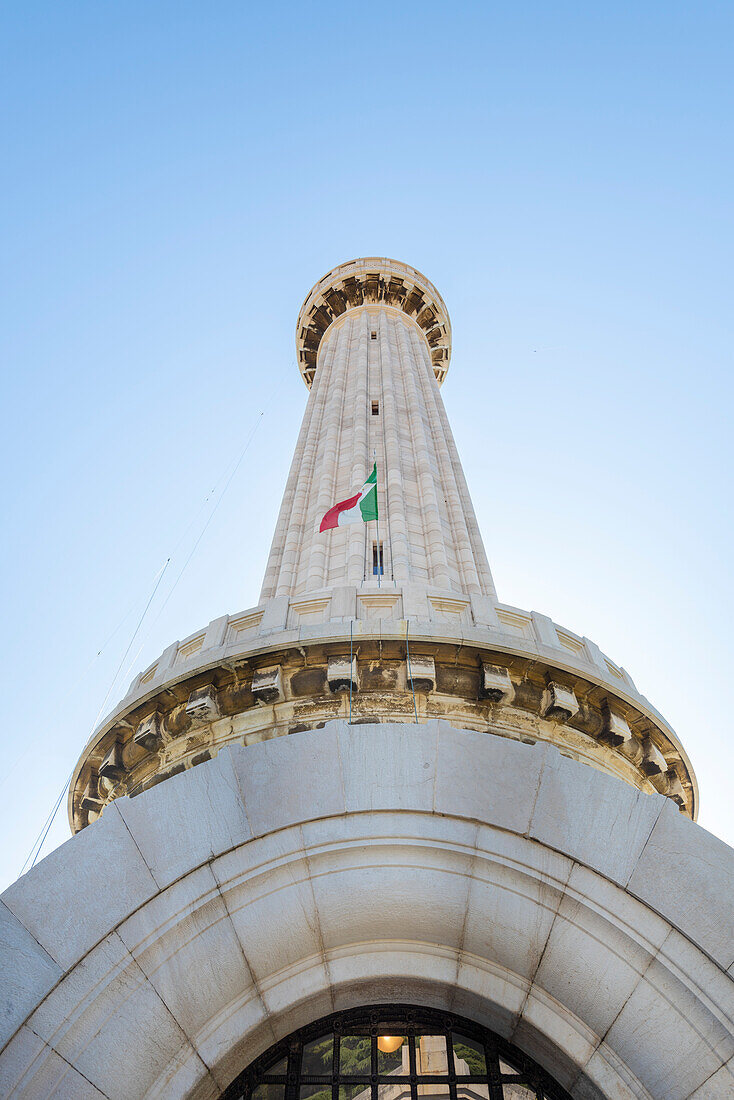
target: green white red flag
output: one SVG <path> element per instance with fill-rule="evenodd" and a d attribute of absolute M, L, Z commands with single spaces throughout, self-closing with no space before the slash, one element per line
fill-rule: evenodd
<path fill-rule="evenodd" d="M 356 522 L 367 522 L 378 519 L 377 492 L 377 472 L 375 463 L 371 472 L 359 492 L 329 509 L 321 521 L 319 531 L 321 532 Z"/>

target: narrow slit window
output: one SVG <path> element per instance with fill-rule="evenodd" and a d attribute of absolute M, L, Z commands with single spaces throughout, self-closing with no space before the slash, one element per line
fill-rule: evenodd
<path fill-rule="evenodd" d="M 371 335 L 371 340 L 377 340 L 377 332 L 375 331 L 371 331 L 370 337 Z"/>
<path fill-rule="evenodd" d="M 384 575 L 383 543 L 373 542 L 373 575 Z"/>
<path fill-rule="evenodd" d="M 373 416 L 379 416 L 379 401 L 372 401 L 371 406 L 371 411 Z"/>

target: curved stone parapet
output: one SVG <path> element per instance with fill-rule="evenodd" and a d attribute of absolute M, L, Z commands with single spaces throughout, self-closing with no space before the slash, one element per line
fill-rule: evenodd
<path fill-rule="evenodd" d="M 207 760 L 227 742 L 248 744 L 318 726 L 352 711 L 356 721 L 396 722 L 414 713 L 420 722 L 445 717 L 455 725 L 519 740 L 551 742 L 573 759 L 605 771 L 644 791 L 664 793 L 695 819 L 699 796 L 691 763 L 673 730 L 637 689 L 628 673 L 605 656 L 593 642 L 553 623 L 548 617 L 476 597 L 459 597 L 435 591 L 368 587 L 315 592 L 306 599 L 276 599 L 235 615 L 221 617 L 183 641 L 176 642 L 134 680 L 126 696 L 93 734 L 77 765 L 70 788 L 68 808 L 73 831 L 83 827 L 117 796 L 136 793 Z"/>
<path fill-rule="evenodd" d="M 339 1009 L 397 998 L 465 1015 L 501 1034 L 546 1067 L 575 1100 L 724 1100 L 734 1094 L 734 935 L 730 900 L 734 892 L 734 851 L 676 811 L 670 802 L 566 759 L 550 745 L 529 745 L 436 722 L 352 726 L 341 723 L 248 747 L 227 745 L 213 761 L 177 776 L 150 793 L 115 801 L 99 821 L 62 845 L 6 891 L 0 904 L 0 972 L 3 976 L 3 1011 L 0 1017 L 0 1095 L 7 1098 L 203 1100 L 216 1097 L 253 1059 L 296 1028 Z"/>
<path fill-rule="evenodd" d="M 334 268 L 311 289 L 299 312 L 296 333 L 296 346 L 299 367 L 306 384 L 310 389 L 316 371 L 319 349 L 324 334 L 333 321 L 353 307 L 382 303 L 397 308 L 415 320 L 428 342 L 435 375 L 440 385 L 447 372 L 451 354 L 451 325 L 446 305 L 433 284 L 421 273 L 409 265 L 387 258 L 373 257 L 357 259 Z"/>

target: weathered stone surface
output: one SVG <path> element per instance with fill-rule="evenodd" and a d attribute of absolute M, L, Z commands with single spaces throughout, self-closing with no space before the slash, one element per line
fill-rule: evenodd
<path fill-rule="evenodd" d="M 612 707 L 608 705 L 605 709 L 605 713 L 604 736 L 611 742 L 616 745 L 621 745 L 632 740 L 632 732 L 626 719 Z"/>
<path fill-rule="evenodd" d="M 507 668 L 484 663 L 482 667 L 481 691 L 483 696 L 498 704 L 506 704 L 512 701 L 514 694 L 514 689 Z"/>
<path fill-rule="evenodd" d="M 186 704 L 186 713 L 192 723 L 205 723 L 215 720 L 219 715 L 219 709 L 216 694 L 216 690 L 213 685 L 206 685 L 192 691 Z"/>
<path fill-rule="evenodd" d="M 525 833 L 529 826 L 547 746 L 531 746 L 511 741 L 504 746 L 499 739 L 480 733 L 460 731 L 442 723 L 439 734 L 437 768 L 434 807 L 437 812 L 489 822 L 501 820 L 512 823 L 513 832 Z"/>
<path fill-rule="evenodd" d="M 252 694 L 256 701 L 267 704 L 284 699 L 282 671 L 281 665 L 266 669 L 259 669 L 253 673 L 252 684 Z"/>
<path fill-rule="evenodd" d="M 437 746 L 440 724 L 436 721 L 423 725 L 402 726 L 399 738 L 389 726 L 371 724 L 359 725 L 340 724 L 338 728 L 338 742 L 347 812 L 366 810 L 403 808 L 432 811 L 433 805 L 436 771 Z"/>
<path fill-rule="evenodd" d="M 728 968 L 734 960 L 734 854 L 728 846 L 698 826 L 685 819 L 672 804 L 666 801 L 628 883 L 629 890 L 649 906 L 666 914 L 675 925 L 724 969 Z M 686 885 L 679 890 L 670 890 L 669 885 L 674 879 Z"/>
<path fill-rule="evenodd" d="M 0 1095 L 15 1100 L 36 1100 L 40 1097 L 49 1097 L 55 1100 L 106 1100 L 107 1094 L 100 1091 L 80 1073 L 48 1046 L 27 1027 L 23 1027 L 0 1055 Z"/>
<path fill-rule="evenodd" d="M 725 1095 L 734 1034 L 731 977 L 687 937 L 697 934 L 710 956 L 715 945 L 709 923 L 694 928 L 693 907 L 682 903 L 696 874 L 691 859 L 722 867 L 715 879 L 723 911 L 733 855 L 658 796 L 641 796 L 622 783 L 561 757 L 551 748 L 451 728 L 442 723 L 350 726 L 340 721 L 328 728 L 232 750 L 167 784 L 164 821 L 177 822 L 175 863 L 163 857 L 158 805 L 153 797 L 124 800 L 35 869 L 34 895 L 54 899 L 54 908 L 30 907 L 41 916 L 33 938 L 56 947 L 60 874 L 73 888 L 77 926 L 62 965 L 69 970 L 50 990 L 43 969 L 26 1029 L 20 1024 L 0 1058 L 0 1079 L 8 1096 L 55 1095 L 61 1067 L 80 1095 L 187 1097 L 216 1095 L 245 1064 L 280 1035 L 336 1007 L 393 997 L 454 1009 L 494 1027 L 553 1069 L 579 1100 L 629 1096 L 666 1100 Z M 115 874 L 128 891 L 114 896 L 106 928 L 100 927 L 84 870 L 116 842 Z M 129 892 L 144 865 L 140 851 L 167 885 Z M 253 835 L 227 832 L 227 821 L 236 816 L 240 787 Z M 664 809 L 645 839 L 636 821 L 647 804 Z M 563 810 L 577 801 L 587 806 L 586 830 Z M 140 849 L 117 813 L 137 806 L 130 828 Z M 14 913 L 32 900 L 14 889 Z M 629 873 L 634 892 L 609 880 Z M 221 799 L 221 820 L 213 831 L 209 820 Z M 638 874 L 652 894 L 639 901 Z M 675 853 L 676 863 L 661 861 L 660 848 Z"/>
<path fill-rule="evenodd" d="M 666 802 L 657 795 L 646 795 L 625 784 L 613 784 L 614 796 L 610 797 L 609 782 L 603 774 L 591 768 L 581 767 L 553 750 L 547 753 L 529 828 L 530 836 L 571 855 L 582 863 L 594 865 L 613 881 L 625 885 Z M 625 837 L 624 843 L 604 846 L 604 837 Z M 570 797 L 570 784 L 575 792 Z"/>
<path fill-rule="evenodd" d="M 271 831 L 276 822 L 281 827 L 312 818 L 344 812 L 345 802 L 336 728 L 328 726 L 322 730 L 299 733 L 240 749 L 232 748 L 232 760 L 242 793 L 248 820 L 254 836 Z"/>
<path fill-rule="evenodd" d="M 116 805 L 112 804 L 94 825 L 53 851 L 4 893 L 2 900 L 63 970 L 69 968 L 116 924 L 157 892 L 158 887 Z"/>
<path fill-rule="evenodd" d="M 62 970 L 12 912 L 0 901 L 0 980 L 2 991 L 0 998 L 0 1050 L 13 1035 L 36 1005 L 62 976 Z"/>
<path fill-rule="evenodd" d="M 579 712 L 579 703 L 573 690 L 551 680 L 547 686 L 541 705 L 541 714 L 544 718 L 548 718 L 563 722 L 567 722 Z"/>
<path fill-rule="evenodd" d="M 162 719 L 159 711 L 154 711 L 140 722 L 137 728 L 133 739 L 135 744 L 151 751 L 157 751 L 163 739 L 162 728 Z"/>
<path fill-rule="evenodd" d="M 427 692 L 435 690 L 436 684 L 436 673 L 434 657 L 411 655 L 410 661 L 407 667 L 408 677 L 408 682 L 416 691 Z"/>
<path fill-rule="evenodd" d="M 328 661 L 327 678 L 328 685 L 331 692 L 355 692 L 359 690 L 359 678 L 356 659 L 342 658 L 332 658 Z"/>
<path fill-rule="evenodd" d="M 160 887 L 166 887 L 188 869 L 194 856 L 203 861 L 249 839 L 252 834 L 240 788 L 233 764 L 233 755 L 244 751 L 240 746 L 227 746 L 220 751 L 215 769 L 201 766 L 187 770 L 139 796 L 118 800 L 116 804 L 137 846 Z"/>

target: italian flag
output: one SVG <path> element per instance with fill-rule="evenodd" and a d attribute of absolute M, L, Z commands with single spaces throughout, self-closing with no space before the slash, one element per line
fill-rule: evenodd
<path fill-rule="evenodd" d="M 377 472 L 375 463 L 371 472 L 359 492 L 346 500 L 338 503 L 328 510 L 321 521 L 319 531 L 321 532 L 356 522 L 367 522 L 378 519 L 377 496 Z"/>

